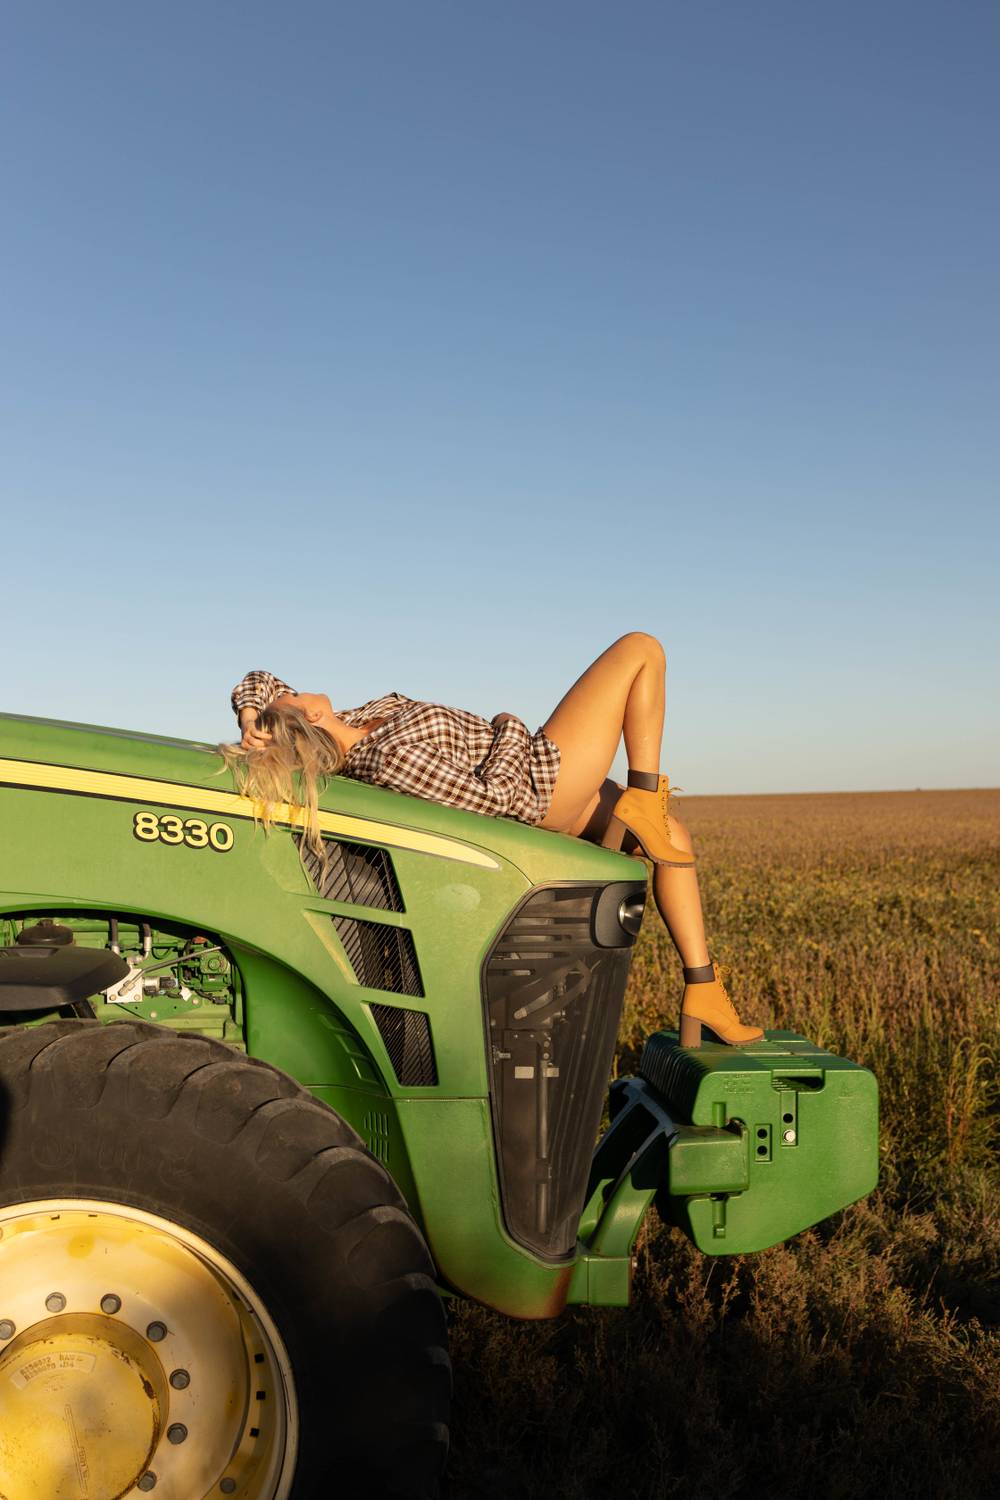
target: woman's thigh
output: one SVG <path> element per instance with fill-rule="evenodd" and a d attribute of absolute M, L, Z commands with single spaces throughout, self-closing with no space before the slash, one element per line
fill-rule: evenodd
<path fill-rule="evenodd" d="M 620 742 L 629 692 L 637 674 L 649 656 L 651 638 L 635 633 L 622 637 L 597 658 L 562 699 L 543 727 L 546 735 L 561 749 L 560 771 L 550 807 L 541 827 L 577 833 L 598 805 L 598 798 Z"/>
<path fill-rule="evenodd" d="M 613 779 L 607 778 L 571 825 L 558 830 L 596 844 L 602 843 L 616 805 L 625 788 Z M 627 829 L 621 845 L 622 853 L 633 854 L 639 850 L 639 843 Z M 543 822 L 542 827 L 551 826 L 547 822 Z"/>
<path fill-rule="evenodd" d="M 558 830 L 581 838 L 594 843 L 601 843 L 607 830 L 615 806 L 624 789 L 613 780 L 609 778 L 604 780 L 597 792 L 593 793 L 576 817 L 558 826 Z M 551 809 L 541 827 L 556 828 L 549 820 Z"/>

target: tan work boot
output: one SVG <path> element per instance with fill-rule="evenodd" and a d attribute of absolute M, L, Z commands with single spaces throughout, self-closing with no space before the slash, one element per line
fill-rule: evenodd
<path fill-rule="evenodd" d="M 616 803 L 605 840 L 608 847 L 620 847 L 625 830 L 630 831 L 652 863 L 684 867 L 694 866 L 695 858 L 692 853 L 677 848 L 671 843 L 668 818 L 669 780 L 667 776 L 629 770 L 628 786 Z"/>
<path fill-rule="evenodd" d="M 696 982 L 687 982 L 685 986 L 680 1017 L 680 1045 L 687 1047 L 699 1047 L 706 1029 L 713 1034 L 707 1039 L 737 1046 L 744 1045 L 762 1040 L 764 1035 L 762 1028 L 746 1026 L 742 1024 L 719 976 L 717 964 L 710 964 L 713 978 Z M 700 971 L 685 969 L 685 978 Z"/>

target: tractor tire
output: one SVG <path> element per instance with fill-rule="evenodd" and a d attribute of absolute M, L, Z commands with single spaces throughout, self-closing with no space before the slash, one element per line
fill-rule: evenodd
<path fill-rule="evenodd" d="M 208 1039 L 184 1037 L 148 1023 L 67 1020 L 0 1030 L 0 1493 L 16 1500 L 101 1500 L 155 1490 L 156 1500 L 194 1500 L 233 1493 L 240 1500 L 320 1500 L 436 1495 L 447 1452 L 450 1377 L 445 1318 L 428 1249 L 394 1182 L 350 1126 L 283 1072 Z"/>

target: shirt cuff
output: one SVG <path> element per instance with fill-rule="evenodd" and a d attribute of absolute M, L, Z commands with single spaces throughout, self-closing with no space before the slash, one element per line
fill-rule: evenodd
<path fill-rule="evenodd" d="M 291 693 L 295 690 L 269 672 L 256 670 L 247 674 L 231 692 L 231 705 L 238 719 L 240 710 L 247 706 L 252 706 L 261 711 L 278 696 L 284 693 Z"/>

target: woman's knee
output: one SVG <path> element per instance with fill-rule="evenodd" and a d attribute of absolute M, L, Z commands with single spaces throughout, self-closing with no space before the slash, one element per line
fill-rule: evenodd
<path fill-rule="evenodd" d="M 666 664 L 665 652 L 661 642 L 653 635 L 640 631 L 632 631 L 623 636 L 616 644 L 623 646 L 640 658 L 643 662 L 664 671 Z"/>

